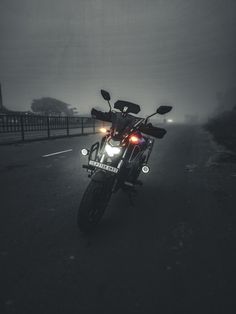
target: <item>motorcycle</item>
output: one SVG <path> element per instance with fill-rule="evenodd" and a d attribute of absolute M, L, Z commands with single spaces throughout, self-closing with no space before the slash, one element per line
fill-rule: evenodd
<path fill-rule="evenodd" d="M 77 223 L 80 230 L 85 232 L 90 231 L 99 223 L 109 202 L 111 195 L 121 189 L 126 191 L 133 188 L 137 185 L 142 185 L 142 182 L 138 179 L 141 172 L 145 174 L 149 173 L 150 169 L 148 163 L 154 144 L 154 138 L 163 138 L 166 132 L 163 128 L 154 127 L 148 120 L 153 116 L 157 114 L 163 115 L 169 112 L 173 108 L 170 106 L 159 106 L 156 112 L 145 118 L 136 117 L 130 114 L 138 114 L 140 111 L 140 106 L 130 102 L 119 100 L 114 103 L 114 109 L 119 111 L 112 111 L 110 100 L 110 95 L 106 90 L 101 90 L 102 96 L 108 103 L 110 109 L 109 112 L 102 112 L 95 109 L 91 111 L 92 116 L 100 120 L 112 123 L 109 130 L 103 128 L 102 130 L 105 134 L 101 140 L 101 143 L 97 142 L 92 145 L 90 149 L 85 148 L 81 150 L 82 155 L 88 157 L 88 162 L 82 166 L 86 169 L 91 180 L 86 189 L 80 203 L 77 218 Z"/>

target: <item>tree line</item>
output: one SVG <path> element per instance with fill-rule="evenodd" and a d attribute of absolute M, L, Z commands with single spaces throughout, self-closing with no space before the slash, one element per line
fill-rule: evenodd
<path fill-rule="evenodd" d="M 72 116 L 77 114 L 77 108 L 71 108 L 71 105 L 68 104 L 62 101 L 49 97 L 45 97 L 38 99 L 34 99 L 31 105 L 31 110 L 35 113 L 43 115 L 55 115 L 59 116 L 62 115 L 68 116 Z"/>

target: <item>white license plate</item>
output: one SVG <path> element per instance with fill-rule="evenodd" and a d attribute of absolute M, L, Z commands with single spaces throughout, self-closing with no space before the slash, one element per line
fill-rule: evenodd
<path fill-rule="evenodd" d="M 114 167 L 104 164 L 101 163 L 96 161 L 90 160 L 89 163 L 89 165 L 91 165 L 98 168 L 109 171 L 115 173 L 119 172 L 118 171 L 118 169 Z"/>

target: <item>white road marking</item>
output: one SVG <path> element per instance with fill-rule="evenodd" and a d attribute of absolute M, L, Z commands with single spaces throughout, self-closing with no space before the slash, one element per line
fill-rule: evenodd
<path fill-rule="evenodd" d="M 48 157 L 56 155 L 61 154 L 72 151 L 74 149 L 70 149 L 62 151 L 61 151 L 49 154 L 44 155 L 41 157 Z"/>

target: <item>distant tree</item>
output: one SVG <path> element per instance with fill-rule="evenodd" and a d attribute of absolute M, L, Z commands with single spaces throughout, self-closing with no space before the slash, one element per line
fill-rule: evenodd
<path fill-rule="evenodd" d="M 212 133 L 214 137 L 217 142 L 223 145 L 230 150 L 236 153 L 236 107 L 236 86 L 229 89 L 222 93 L 218 93 L 218 107 L 215 113 L 208 121 L 206 125 L 206 129 Z"/>
<path fill-rule="evenodd" d="M 66 103 L 56 99 L 49 97 L 45 97 L 38 99 L 34 99 L 31 105 L 31 108 L 33 112 L 44 115 L 62 115 L 71 116 L 75 114 L 77 108 L 70 108 L 69 109 L 70 105 Z"/>
<path fill-rule="evenodd" d="M 218 92 L 217 95 L 217 100 L 218 104 L 217 106 L 216 113 L 220 113 L 229 110 L 233 110 L 231 109 L 235 106 L 236 98 L 236 86 L 232 86 L 234 87 L 229 88 L 223 92 Z"/>

